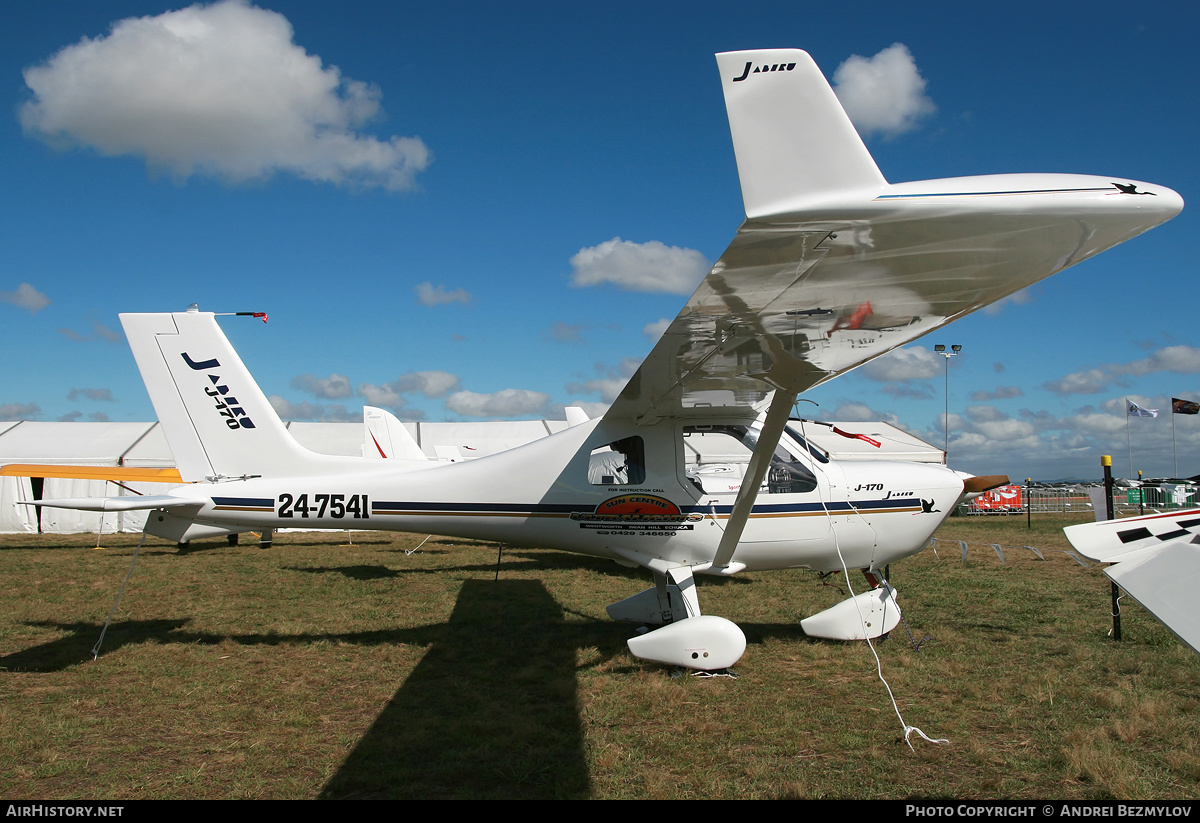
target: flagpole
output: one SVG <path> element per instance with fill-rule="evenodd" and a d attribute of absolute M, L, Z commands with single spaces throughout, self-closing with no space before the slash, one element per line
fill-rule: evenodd
<path fill-rule="evenodd" d="M 1131 447 L 1130 434 L 1130 424 L 1129 422 L 1131 415 L 1128 397 L 1124 397 L 1125 402 L 1127 430 L 1127 450 L 1129 462 L 1130 476 L 1131 478 L 1133 476 Z"/>
<path fill-rule="evenodd" d="M 1174 469 L 1173 477 L 1177 478 L 1179 477 L 1175 434 L 1175 426 L 1174 421 L 1175 417 L 1174 408 L 1174 401 L 1172 401 L 1172 412 L 1171 416 L 1172 422 L 1172 443 L 1173 447 Z"/>

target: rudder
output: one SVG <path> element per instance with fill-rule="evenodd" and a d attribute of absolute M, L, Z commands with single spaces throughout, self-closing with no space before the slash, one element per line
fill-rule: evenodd
<path fill-rule="evenodd" d="M 193 309 L 184 312 L 153 314 L 121 314 L 120 318 L 148 392 L 184 481 L 264 475 L 299 474 L 316 463 L 317 456 L 295 442 L 216 322 L 214 314 Z"/>

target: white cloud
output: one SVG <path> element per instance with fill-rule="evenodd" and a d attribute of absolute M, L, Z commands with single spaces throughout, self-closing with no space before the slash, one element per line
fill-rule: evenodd
<path fill-rule="evenodd" d="M 1058 394 L 1095 394 L 1101 392 L 1111 383 L 1124 384 L 1124 378 L 1131 376 L 1139 377 L 1161 372 L 1170 372 L 1180 374 L 1191 374 L 1200 373 L 1200 348 L 1184 345 L 1177 345 L 1162 348 L 1146 358 L 1125 364 L 1103 364 L 1099 367 L 1078 371 L 1043 384 L 1043 388 Z"/>
<path fill-rule="evenodd" d="M 89 342 L 100 340 L 111 343 L 117 343 L 122 341 L 122 335 L 103 324 L 97 322 L 93 324 L 92 334 L 82 334 L 72 329 L 66 328 L 58 328 L 57 332 L 76 342 Z"/>
<path fill-rule="evenodd" d="M 905 45 L 896 43 L 870 58 L 853 55 L 839 66 L 833 76 L 835 92 L 849 116 L 861 134 L 879 133 L 889 137 L 915 128 L 918 120 L 937 109 L 925 93 L 926 81 L 921 77 L 911 53 Z"/>
<path fill-rule="evenodd" d="M 34 417 L 40 416 L 41 410 L 37 403 L 22 404 L 20 403 L 9 403 L 7 404 L 0 404 L 0 420 L 10 421 L 28 419 Z"/>
<path fill-rule="evenodd" d="M 656 343 L 662 336 L 670 325 L 672 319 L 662 318 L 657 321 L 648 324 L 643 328 L 642 333 L 652 342 Z"/>
<path fill-rule="evenodd" d="M 369 405 L 386 408 L 390 408 L 397 412 L 409 402 L 396 391 L 385 386 L 367 383 L 362 383 L 357 388 L 357 394 L 366 400 Z"/>
<path fill-rule="evenodd" d="M 1043 388 L 1056 394 L 1094 394 L 1103 391 L 1112 378 L 1110 375 L 1099 369 L 1089 369 L 1069 374 L 1061 378 L 1044 383 Z"/>
<path fill-rule="evenodd" d="M 67 396 L 67 400 L 73 402 L 79 399 L 83 398 L 94 401 L 98 401 L 115 402 L 110 389 L 104 388 L 86 388 L 82 389 L 72 388 Z"/>
<path fill-rule="evenodd" d="M 15 291 L 0 291 L 0 302 L 8 303 L 35 314 L 50 304 L 50 300 L 45 294 L 40 292 L 30 284 L 22 282 Z"/>
<path fill-rule="evenodd" d="M 596 363 L 596 370 L 603 376 L 581 382 L 572 382 L 565 387 L 570 394 L 589 394 L 598 393 L 605 404 L 611 404 L 615 400 L 630 378 L 637 370 L 642 362 L 636 358 L 623 358 L 617 366 L 610 367 L 600 363 Z"/>
<path fill-rule="evenodd" d="M 291 380 L 290 385 L 294 388 L 302 390 L 319 397 L 332 399 L 350 397 L 352 393 L 347 376 L 334 373 L 328 378 L 318 378 L 310 374 L 301 375 Z"/>
<path fill-rule="evenodd" d="M 270 395 L 268 400 L 279 416 L 284 420 L 293 421 L 297 420 L 323 422 L 351 422 L 362 421 L 361 410 L 348 411 L 342 404 L 317 404 L 306 402 L 294 403 L 278 395 Z"/>
<path fill-rule="evenodd" d="M 394 136 L 383 141 L 356 130 L 380 113 L 380 89 L 348 78 L 293 42 L 293 27 L 283 15 L 235 0 L 115 22 L 109 34 L 64 47 L 44 63 L 24 70 L 25 81 L 34 96 L 19 109 L 24 130 L 50 142 L 89 146 L 105 156 L 130 155 L 144 157 L 148 165 L 184 179 L 193 174 L 211 175 L 231 182 L 261 179 L 282 171 L 309 180 L 401 190 L 413 187 L 414 176 L 430 163 L 430 151 L 419 138 Z"/>
<path fill-rule="evenodd" d="M 456 375 L 442 371 L 432 370 L 408 373 L 385 385 L 400 393 L 417 392 L 431 398 L 438 398 L 459 387 L 459 379 Z"/>
<path fill-rule="evenodd" d="M 970 398 L 975 401 L 983 401 L 999 399 L 1009 399 L 1023 396 L 1024 392 L 1020 387 L 1014 386 L 998 386 L 995 391 L 991 391 L 979 390 L 971 393 Z"/>
<path fill-rule="evenodd" d="M 452 291 L 447 291 L 445 287 L 441 285 L 434 286 L 428 280 L 414 287 L 418 300 L 422 305 L 431 306 L 456 302 L 469 303 L 471 299 L 470 293 L 461 288 L 457 288 Z"/>
<path fill-rule="evenodd" d="M 1025 305 L 1033 301 L 1033 291 L 1029 288 L 1025 288 L 995 302 L 985 306 L 983 310 L 985 314 L 998 314 L 1007 304 L 1021 305 Z"/>
<path fill-rule="evenodd" d="M 445 402 L 446 408 L 460 415 L 472 417 L 506 417 L 530 415 L 540 417 L 544 416 L 550 399 L 549 395 L 539 392 L 519 389 L 506 389 L 492 394 L 484 394 L 468 391 L 460 391 L 450 395 Z"/>
<path fill-rule="evenodd" d="M 431 370 L 408 373 L 400 376 L 394 380 L 381 385 L 366 383 L 359 384 L 356 393 L 371 405 L 392 409 L 398 413 L 410 403 L 404 394 L 418 393 L 431 398 L 439 398 L 459 387 L 459 378 L 454 374 L 442 371 Z M 410 417 L 424 413 L 414 410 L 405 411 L 405 415 Z"/>
<path fill-rule="evenodd" d="M 1036 434 L 1036 430 L 1032 423 L 1011 418 L 977 421 L 974 425 L 975 430 L 983 435 L 990 441 L 1008 441 L 1031 438 Z"/>
<path fill-rule="evenodd" d="M 888 384 L 880 388 L 882 392 L 896 399 L 929 400 L 936 396 L 934 388 L 929 383 L 917 383 L 916 385 L 896 384 Z"/>
<path fill-rule="evenodd" d="M 869 422 L 882 421 L 901 427 L 898 419 L 895 414 L 887 413 L 874 409 L 866 404 L 858 402 L 846 402 L 829 413 L 819 412 L 814 408 L 811 412 L 804 409 L 812 408 L 805 404 L 800 406 L 801 414 L 824 420 L 834 420 L 846 422 Z"/>
<path fill-rule="evenodd" d="M 1084 435 L 1100 437 L 1125 434 L 1126 422 L 1124 414 L 1120 415 L 1095 413 L 1073 415 L 1064 421 L 1070 428 Z"/>
<path fill-rule="evenodd" d="M 1200 348 L 1184 345 L 1179 345 L 1162 348 L 1149 357 L 1123 366 L 1114 367 L 1114 372 L 1119 374 L 1142 375 L 1163 371 L 1188 374 L 1200 372 Z"/>
<path fill-rule="evenodd" d="M 882 381 L 924 380 L 942 376 L 945 368 L 944 357 L 922 346 L 912 346 L 894 350 L 867 363 L 859 369 L 863 374 L 872 379 Z"/>
<path fill-rule="evenodd" d="M 555 321 L 551 327 L 549 333 L 552 338 L 561 342 L 574 343 L 581 342 L 581 333 L 584 328 L 584 325 L 573 325 L 560 321 Z"/>
<path fill-rule="evenodd" d="M 665 245 L 657 240 L 639 244 L 615 237 L 596 246 L 583 248 L 569 260 L 573 270 L 571 284 L 577 287 L 586 287 L 610 283 L 622 289 L 632 291 L 690 294 L 712 267 L 702 253 L 695 250 Z"/>

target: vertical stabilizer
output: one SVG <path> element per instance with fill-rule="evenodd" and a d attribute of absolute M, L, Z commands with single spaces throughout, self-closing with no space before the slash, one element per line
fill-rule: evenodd
<path fill-rule="evenodd" d="M 587 422 L 589 418 L 586 412 L 582 407 L 576 406 L 567 406 L 565 409 L 565 416 L 568 427 L 572 427 Z"/>
<path fill-rule="evenodd" d="M 386 410 L 370 406 L 364 406 L 364 457 L 376 458 L 416 460 L 424 461 L 428 459 L 407 429 L 395 416 Z"/>
<path fill-rule="evenodd" d="M 836 191 L 883 187 L 887 183 L 819 68 L 806 52 L 792 48 L 721 53 L 717 55 L 747 219 L 789 211 L 810 197 Z"/>
<path fill-rule="evenodd" d="M 167 314 L 123 314 L 119 317 L 182 478 L 187 482 L 219 477 L 293 475 L 311 471 L 318 458 L 292 438 L 216 322 L 213 313 L 192 310 Z"/>

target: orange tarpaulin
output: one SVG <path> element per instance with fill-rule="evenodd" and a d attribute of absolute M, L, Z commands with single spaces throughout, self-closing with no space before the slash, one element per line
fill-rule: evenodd
<path fill-rule="evenodd" d="M 0 468 L 0 476 L 111 480 L 115 482 L 130 482 L 137 481 L 146 482 L 183 483 L 182 478 L 176 468 L 59 465 L 37 464 L 8 464 Z"/>

